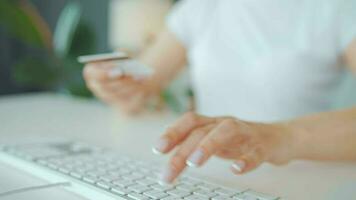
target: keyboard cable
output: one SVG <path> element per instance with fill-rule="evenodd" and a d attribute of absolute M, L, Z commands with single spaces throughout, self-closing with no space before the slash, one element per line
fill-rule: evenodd
<path fill-rule="evenodd" d="M 0 193 L 0 197 L 3 197 L 17 194 L 22 193 L 33 191 L 45 189 L 57 187 L 66 187 L 71 186 L 71 183 L 69 182 L 59 182 L 57 183 L 49 184 L 36 186 L 26 187 L 13 190 Z"/>

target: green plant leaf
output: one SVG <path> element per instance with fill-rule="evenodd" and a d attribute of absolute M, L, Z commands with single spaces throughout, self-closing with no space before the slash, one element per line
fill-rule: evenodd
<path fill-rule="evenodd" d="M 61 62 L 60 66 L 65 73 L 63 74 L 66 74 L 62 76 L 61 83 L 60 91 L 71 94 L 72 95 L 84 97 L 92 97 L 92 95 L 88 88 L 87 88 L 84 80 L 82 74 L 83 65 L 77 62 L 76 59 L 72 59 L 68 57 L 69 58 L 62 59 Z"/>
<path fill-rule="evenodd" d="M 79 2 L 75 1 L 74 1 L 67 4 L 61 13 L 59 18 L 55 29 L 53 41 L 54 45 L 54 51 L 57 56 L 61 58 L 62 58 L 68 55 L 70 48 L 72 44 L 75 33 L 79 24 L 82 12 L 81 6 L 80 6 Z"/>
<path fill-rule="evenodd" d="M 96 36 L 94 32 L 90 26 L 86 23 L 84 22 L 80 22 L 74 35 L 74 37 L 68 53 L 68 57 L 69 57 L 76 60 L 77 57 L 81 55 L 92 54 L 96 52 Z"/>
<path fill-rule="evenodd" d="M 0 0 L 0 25 L 4 27 L 9 33 L 30 44 L 42 47 L 46 46 L 46 43 L 40 30 L 37 28 L 36 23 L 33 18 L 31 18 L 18 1 Z"/>

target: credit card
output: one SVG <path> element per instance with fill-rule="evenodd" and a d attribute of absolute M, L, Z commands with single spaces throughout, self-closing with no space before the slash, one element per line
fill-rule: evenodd
<path fill-rule="evenodd" d="M 78 57 L 78 62 L 82 63 L 83 64 L 94 62 L 112 61 L 118 60 L 122 60 L 129 59 L 129 55 L 123 52 L 114 52 L 112 53 L 98 54 L 90 55 L 86 55 Z"/>

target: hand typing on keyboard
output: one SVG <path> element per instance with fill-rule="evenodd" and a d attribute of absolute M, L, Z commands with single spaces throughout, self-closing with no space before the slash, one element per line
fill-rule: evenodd
<path fill-rule="evenodd" d="M 154 153 L 167 153 L 175 149 L 176 151 L 170 160 L 168 167 L 162 174 L 161 178 L 163 182 L 169 183 L 173 182 L 186 166 L 197 167 L 202 165 L 212 156 L 217 156 L 222 158 L 234 160 L 231 169 L 235 174 L 242 174 L 250 171 L 254 169 L 264 162 L 269 162 L 275 164 L 283 164 L 288 162 L 291 158 L 291 153 L 289 152 L 291 148 L 291 135 L 283 128 L 283 124 L 266 124 L 246 122 L 230 117 L 223 117 L 213 118 L 202 116 L 192 113 L 186 114 L 172 126 L 164 134 L 153 149 Z"/>

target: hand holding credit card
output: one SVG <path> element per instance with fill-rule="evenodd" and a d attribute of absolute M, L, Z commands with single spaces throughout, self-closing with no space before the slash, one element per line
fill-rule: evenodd
<path fill-rule="evenodd" d="M 120 52 L 113 52 L 115 53 L 101 54 L 90 55 L 82 56 L 78 57 L 78 62 L 85 64 L 99 62 L 105 62 L 114 61 L 118 64 L 109 72 L 109 76 L 113 78 L 115 77 L 126 76 L 131 76 L 135 79 L 141 79 L 152 75 L 153 73 L 153 69 L 149 67 L 137 60 L 133 59 L 130 58 L 126 53 Z"/>

